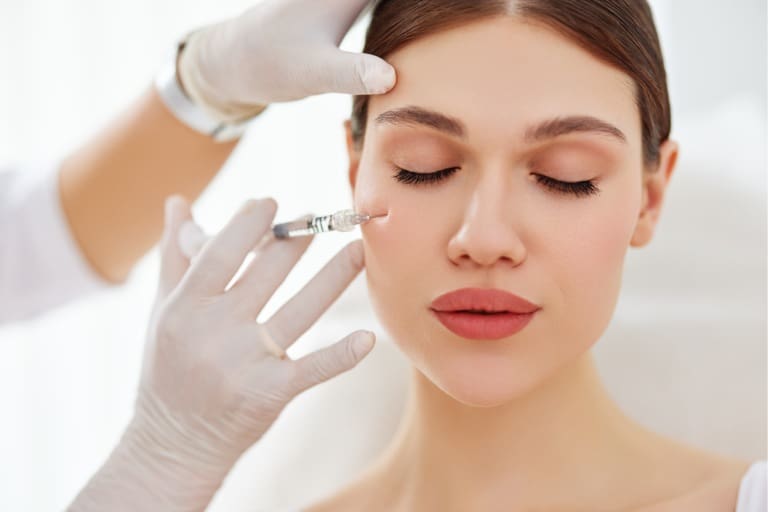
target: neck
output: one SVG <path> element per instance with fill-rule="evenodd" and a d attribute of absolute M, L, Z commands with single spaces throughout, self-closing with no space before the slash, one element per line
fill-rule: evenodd
<path fill-rule="evenodd" d="M 577 502 L 582 497 L 605 496 L 606 487 L 628 478 L 626 471 L 619 474 L 618 468 L 627 468 L 627 457 L 642 458 L 641 450 L 647 448 L 648 433 L 626 417 L 607 394 L 598 376 L 591 353 L 587 353 L 530 392 L 500 406 L 481 408 L 465 405 L 448 396 L 417 370 L 413 371 L 406 412 L 395 439 L 375 469 L 406 508 L 416 510 L 448 510 L 493 509 L 494 503 L 522 506 L 542 505 L 543 496 L 552 506 Z"/>

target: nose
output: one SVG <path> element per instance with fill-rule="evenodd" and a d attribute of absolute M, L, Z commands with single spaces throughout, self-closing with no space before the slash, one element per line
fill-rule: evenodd
<path fill-rule="evenodd" d="M 522 263 L 528 255 L 518 228 L 524 214 L 523 204 L 516 204 L 508 184 L 500 180 L 486 179 L 481 181 L 475 189 L 464 209 L 464 217 L 459 229 L 449 242 L 448 249 L 449 258 L 457 265 L 468 267 L 486 267 L 501 263 L 511 266 L 516 266 Z"/>

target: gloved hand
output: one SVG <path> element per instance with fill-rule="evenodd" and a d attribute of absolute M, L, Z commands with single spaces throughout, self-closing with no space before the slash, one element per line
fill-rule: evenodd
<path fill-rule="evenodd" d="M 294 100 L 321 93 L 374 94 L 387 92 L 395 83 L 395 69 L 383 60 L 373 55 L 340 51 L 337 47 L 369 0 L 266 0 L 236 18 L 203 28 L 190 36 L 180 58 L 179 71 L 183 87 L 193 100 L 222 121 L 236 121 L 254 115 L 270 103 Z"/>
<path fill-rule="evenodd" d="M 141 510 L 184 511 L 204 509 L 239 456 L 265 433 L 289 401 L 302 391 L 354 367 L 370 351 L 374 343 L 373 333 L 357 330 L 336 343 L 292 361 L 283 352 L 318 319 L 364 267 L 362 245 L 358 239 L 345 247 L 296 295 L 263 324 L 256 322 L 257 315 L 311 242 L 312 236 L 281 240 L 274 239 L 271 228 L 277 206 L 273 198 L 247 202 L 218 235 L 208 241 L 190 263 L 177 244 L 180 226 L 191 218 L 188 204 L 177 196 L 166 203 L 166 229 L 161 243 L 162 259 L 158 294 L 150 325 L 134 418 L 109 460 L 78 497 L 70 510 Z M 256 254 L 238 278 L 228 286 L 251 250 Z"/>

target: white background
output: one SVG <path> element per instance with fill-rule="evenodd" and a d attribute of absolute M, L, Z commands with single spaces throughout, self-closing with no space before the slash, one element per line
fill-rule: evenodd
<path fill-rule="evenodd" d="M 653 1 L 666 59 L 673 106 L 673 137 L 682 143 L 681 157 L 656 239 L 646 249 L 629 251 L 623 291 L 614 319 L 595 352 L 610 390 L 630 413 L 652 428 L 710 450 L 748 459 L 765 458 L 766 395 L 765 252 L 766 17 L 764 1 Z M 0 507 L 6 510 L 62 510 L 111 450 L 130 414 L 157 267 L 154 250 L 138 265 L 128 285 L 78 302 L 36 319 L 0 329 Z M 244 0 L 211 2 L 171 0 L 26 0 L 0 3 L 0 161 L 55 159 L 83 142 L 128 105 L 145 88 L 177 37 L 192 28 L 242 11 L 251 3 Z M 260 444 L 246 455 L 212 508 L 219 510 L 269 510 L 300 502 L 343 483 L 384 443 L 396 423 L 407 365 L 383 338 L 373 355 L 355 372 L 296 400 Z M 328 94 L 295 103 L 272 106 L 255 125 L 194 210 L 205 229 L 217 230 L 245 198 L 271 195 L 279 201 L 278 222 L 307 212 L 324 213 L 350 205 L 341 122 L 349 115 L 350 98 Z M 334 306 L 290 351 L 294 356 L 330 342 L 357 328 L 371 328 L 384 337 L 367 305 L 363 278 L 359 278 Z M 319 236 L 263 313 L 266 317 L 304 284 L 354 233 Z M 343 44 L 349 50 L 362 48 L 363 26 L 358 25 Z"/>

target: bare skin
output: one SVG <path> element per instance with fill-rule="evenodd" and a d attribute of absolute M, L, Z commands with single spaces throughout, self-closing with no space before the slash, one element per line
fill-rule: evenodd
<path fill-rule="evenodd" d="M 430 442 L 413 435 L 419 430 L 412 425 L 423 421 L 426 396 L 437 391 L 414 371 L 408 406 L 399 431 L 386 451 L 358 478 L 333 495 L 308 508 L 305 512 L 348 511 L 359 510 L 400 512 L 429 510 L 456 511 L 475 510 L 573 512 L 579 511 L 634 512 L 661 512 L 685 510 L 720 512 L 735 510 L 740 480 L 751 463 L 701 450 L 650 431 L 623 414 L 607 395 L 594 372 L 588 369 L 583 380 L 584 386 L 576 395 L 586 391 L 592 399 L 581 403 L 583 413 L 601 426 L 600 434 L 574 433 L 571 447 L 560 447 L 561 452 L 548 454 L 549 448 L 544 448 L 546 432 L 537 440 L 532 437 L 521 442 L 518 448 L 521 459 L 531 459 L 524 452 L 539 453 L 542 460 L 554 455 L 562 459 L 561 475 L 539 475 L 536 468 L 519 468 L 519 473 L 501 476 L 495 470 L 501 465 L 493 462 L 498 449 L 488 446 L 500 439 L 487 431 L 488 436 L 451 440 L 452 446 L 441 454 L 427 452 L 434 441 L 443 437 L 439 431 L 429 430 Z M 463 485 L 456 485 L 453 474 L 475 474 L 476 478 L 468 477 Z M 569 452 L 587 454 L 584 459 L 570 459 Z M 463 461 L 458 471 L 453 461 Z M 591 361 L 587 358 L 584 366 L 591 368 Z M 489 468 L 482 477 L 483 465 Z M 485 413 L 499 414 L 488 408 Z M 502 466 L 519 467 L 513 463 Z M 569 379 L 569 386 L 577 382 Z"/>
<path fill-rule="evenodd" d="M 190 200 L 196 199 L 217 173 L 238 142 L 217 143 L 212 138 L 194 131 L 180 122 L 166 109 L 154 88 L 149 88 L 126 112 L 62 162 L 59 178 L 59 187 L 63 210 L 75 239 L 91 267 L 108 282 L 119 283 L 124 281 L 133 266 L 159 239 L 162 229 L 164 199 L 173 194 L 179 194 Z"/>
<path fill-rule="evenodd" d="M 678 481 L 668 482 L 663 491 L 650 501 L 635 500 L 636 505 L 625 506 L 639 490 L 644 496 L 648 494 L 648 488 L 644 485 L 628 488 L 614 489 L 605 495 L 600 502 L 592 505 L 581 504 L 559 508 L 541 508 L 520 506 L 513 508 L 502 501 L 497 502 L 496 507 L 483 510 L 547 510 L 552 512 L 591 511 L 601 510 L 615 512 L 678 512 L 682 510 L 694 510 L 702 512 L 733 512 L 736 508 L 740 481 L 750 464 L 736 459 L 727 459 L 716 455 L 691 453 L 688 447 L 678 446 L 681 458 L 679 463 L 686 471 L 680 474 Z M 413 504 L 412 498 L 392 493 L 395 489 L 392 482 L 381 479 L 377 480 L 370 473 L 365 481 L 357 481 L 345 488 L 336 495 L 304 509 L 304 512 L 340 512 L 365 510 L 373 512 L 381 511 L 402 512 L 429 510 Z M 459 508 L 446 508 L 441 510 L 451 511 L 468 510 Z M 701 479 L 700 474 L 709 474 L 707 478 Z"/>

